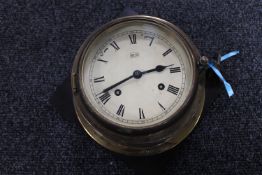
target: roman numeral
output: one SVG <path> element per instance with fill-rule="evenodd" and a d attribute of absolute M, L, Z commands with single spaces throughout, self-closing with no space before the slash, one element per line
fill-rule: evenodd
<path fill-rule="evenodd" d="M 109 48 L 105 48 L 103 52 L 105 53 L 108 49 Z"/>
<path fill-rule="evenodd" d="M 131 44 L 136 44 L 136 34 L 132 34 L 132 36 L 130 35 L 128 35 L 130 40 Z"/>
<path fill-rule="evenodd" d="M 117 45 L 115 41 L 111 42 L 113 43 L 110 43 L 111 46 L 115 48 L 115 50 L 119 50 L 120 49 L 118 45 Z"/>
<path fill-rule="evenodd" d="M 139 118 L 141 119 L 145 119 L 145 116 L 142 108 L 139 108 Z"/>
<path fill-rule="evenodd" d="M 169 49 L 162 54 L 164 57 L 173 51 L 170 49 Z"/>
<path fill-rule="evenodd" d="M 104 94 L 99 97 L 99 98 L 104 105 L 108 102 L 111 97 L 112 96 L 108 93 L 110 92 L 105 92 Z"/>
<path fill-rule="evenodd" d="M 101 59 L 96 60 L 102 62 L 107 63 L 108 61 Z"/>
<path fill-rule="evenodd" d="M 168 68 L 170 69 L 170 73 L 174 73 L 181 72 L 181 68 L 179 67 L 176 67 L 172 68 Z"/>
<path fill-rule="evenodd" d="M 158 101 L 158 105 L 164 110 L 165 110 L 164 106 L 159 102 Z"/>
<path fill-rule="evenodd" d="M 167 91 L 175 95 L 177 95 L 179 91 L 179 88 L 175 87 L 171 85 L 169 85 Z"/>
<path fill-rule="evenodd" d="M 122 116 L 123 118 L 125 107 L 125 106 L 121 104 L 118 109 L 116 113 L 118 115 Z"/>
<path fill-rule="evenodd" d="M 103 52 L 101 51 L 100 55 L 101 57 L 105 55 L 104 54 L 108 49 L 109 48 L 105 48 Z"/>
<path fill-rule="evenodd" d="M 155 37 L 148 36 L 143 37 L 146 39 L 147 38 L 151 39 L 150 44 L 149 42 L 149 46 L 151 46 L 153 42 L 154 38 Z"/>
<path fill-rule="evenodd" d="M 102 77 L 94 78 L 94 83 L 102 82 L 106 80 L 105 79 L 103 75 Z"/>

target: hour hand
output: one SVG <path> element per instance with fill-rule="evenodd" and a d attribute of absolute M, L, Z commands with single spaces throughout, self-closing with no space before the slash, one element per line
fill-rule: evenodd
<path fill-rule="evenodd" d="M 165 68 L 175 65 L 173 64 L 166 66 L 161 65 L 157 65 L 155 68 L 147 70 L 148 71 L 144 71 L 141 73 L 146 74 L 152 72 L 162 72 Z"/>

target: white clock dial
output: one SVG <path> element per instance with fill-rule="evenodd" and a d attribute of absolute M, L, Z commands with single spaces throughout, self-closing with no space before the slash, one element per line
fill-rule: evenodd
<path fill-rule="evenodd" d="M 98 36 L 85 52 L 82 69 L 82 85 L 83 93 L 88 102 L 99 116 L 112 123 L 126 127 L 131 127 L 135 128 L 152 126 L 161 122 L 171 117 L 181 108 L 188 96 L 193 83 L 193 65 L 189 58 L 189 53 L 177 36 L 173 34 L 171 30 L 152 23 L 146 24 L 134 21 L 112 26 Z"/>

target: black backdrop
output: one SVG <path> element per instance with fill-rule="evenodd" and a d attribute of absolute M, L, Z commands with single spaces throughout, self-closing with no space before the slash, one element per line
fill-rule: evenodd
<path fill-rule="evenodd" d="M 114 0 L 102 1 L 65 1 L 51 0 L 47 1 L 11 0 L 0 1 L 0 117 L 0 174 L 44 173 L 49 174 L 57 173 L 66 174 L 133 174 L 254 174 L 260 174 L 262 170 L 262 83 L 262 18 L 262 0 L 211 1 L 199 0 L 195 1 L 185 0 L 176 0 L 118 1 Z M 226 78 L 233 86 L 236 95 L 229 99 L 224 91 L 207 106 L 202 120 L 192 134 L 175 149 L 158 156 L 141 158 L 124 157 L 108 151 L 98 145 L 88 137 L 74 116 L 64 117 L 54 106 L 50 101 L 58 88 L 69 75 L 73 59 L 78 49 L 86 37 L 99 26 L 117 17 L 127 5 L 139 13 L 161 17 L 177 25 L 190 36 L 203 55 L 215 56 L 218 50 L 224 53 L 233 50 L 239 49 L 241 54 L 223 63 L 222 70 Z"/>

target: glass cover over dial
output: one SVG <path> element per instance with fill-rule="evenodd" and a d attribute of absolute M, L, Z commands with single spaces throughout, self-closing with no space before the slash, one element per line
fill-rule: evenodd
<path fill-rule="evenodd" d="M 124 127 L 137 128 L 151 127 L 162 123 L 175 116 L 176 112 L 179 111 L 189 97 L 193 86 L 194 76 L 194 67 L 190 53 L 180 36 L 169 27 L 145 20 L 133 20 L 119 23 L 111 26 L 99 33 L 89 45 L 82 56 L 82 66 L 80 70 L 80 84 L 82 93 L 87 104 L 100 118 L 112 124 Z"/>

